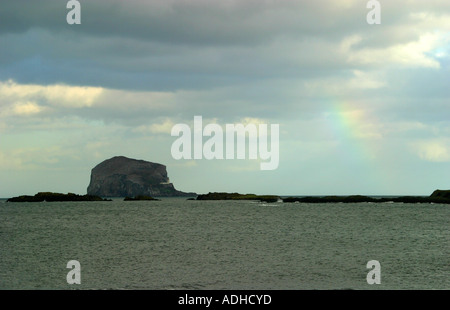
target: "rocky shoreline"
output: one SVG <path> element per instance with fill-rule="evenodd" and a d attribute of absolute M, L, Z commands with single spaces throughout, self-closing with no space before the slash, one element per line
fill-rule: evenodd
<path fill-rule="evenodd" d="M 312 204 L 317 203 L 423 203 L 450 204 L 450 190 L 436 190 L 429 196 L 404 196 L 385 198 L 378 198 L 360 195 L 340 196 L 315 196 L 293 197 L 284 197 L 273 195 L 263 195 L 217 192 L 211 192 L 199 195 L 195 198 L 188 198 L 188 200 L 200 201 L 217 200 L 247 200 L 258 201 L 268 203 L 280 202 L 287 203 L 308 203 Z M 112 201 L 95 195 L 79 195 L 71 193 L 66 194 L 47 192 L 40 192 L 34 196 L 24 195 L 10 198 L 5 202 L 45 202 L 82 201 Z M 132 197 L 125 197 L 123 201 L 160 201 L 160 199 L 145 195 L 139 195 Z"/>
<path fill-rule="evenodd" d="M 363 202 L 380 203 L 387 203 L 391 202 L 396 203 L 433 203 L 450 204 L 450 190 L 435 190 L 431 195 L 427 197 L 419 196 L 404 196 L 385 198 L 377 198 L 366 196 L 359 195 L 343 196 L 333 196 L 313 197 L 309 196 L 305 197 L 288 197 L 283 199 L 283 202 L 290 203 L 296 203 L 294 202 L 303 203 L 359 203 Z"/>
<path fill-rule="evenodd" d="M 291 197 L 284 198 L 274 195 L 260 195 L 250 194 L 228 193 L 210 193 L 203 195 L 199 195 L 196 200 L 255 200 L 263 202 L 277 202 L 281 201 L 285 203 L 363 203 L 387 203 L 391 202 L 396 203 L 435 203 L 450 204 L 450 190 L 436 190 L 429 197 L 419 196 L 403 196 L 387 198 L 376 198 L 368 196 L 359 195 L 339 196 L 319 196 Z"/>
<path fill-rule="evenodd" d="M 200 195 L 198 195 L 196 200 L 254 200 L 264 202 L 274 202 L 281 201 L 281 197 L 274 195 L 261 195 L 249 194 L 229 193 L 223 192 L 217 193 L 219 192 L 213 192 L 215 193 L 209 192 L 211 193 Z"/>
<path fill-rule="evenodd" d="M 123 201 L 160 201 L 156 197 L 185 197 L 189 200 L 249 200 L 270 203 L 280 202 L 289 203 L 389 203 L 437 203 L 450 204 L 450 190 L 436 190 L 429 196 L 403 196 L 388 198 L 377 198 L 359 195 L 341 196 L 311 196 L 283 197 L 276 195 L 263 195 L 220 192 L 210 192 L 206 194 L 198 194 L 191 192 L 184 192 L 176 190 L 174 186 L 169 180 L 167 173 L 166 166 L 161 164 L 119 156 L 115 156 L 100 163 L 91 170 L 91 176 L 86 195 L 79 195 L 71 193 L 65 194 L 49 192 L 40 192 L 33 196 L 26 195 L 10 198 L 6 202 L 81 201 L 112 201 L 103 197 L 125 197 Z"/>
<path fill-rule="evenodd" d="M 110 201 L 109 199 L 105 199 L 98 196 L 92 195 L 79 195 L 72 193 L 64 194 L 60 193 L 46 192 L 39 192 L 33 196 L 27 195 L 23 195 L 15 197 L 9 198 L 6 202 L 53 202 L 76 201 Z"/>

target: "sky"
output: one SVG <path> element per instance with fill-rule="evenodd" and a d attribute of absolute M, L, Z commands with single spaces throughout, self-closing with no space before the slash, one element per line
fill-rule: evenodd
<path fill-rule="evenodd" d="M 68 24 L 66 18 L 69 11 L 66 0 L 0 0 L 0 198 L 46 191 L 85 194 L 93 167 L 104 160 L 119 155 L 167 165 L 168 176 L 178 190 L 201 193 L 218 191 L 286 195 L 429 195 L 436 189 L 450 189 L 450 0 L 409 0 L 381 1 L 381 24 L 368 24 L 367 0 L 146 0 L 81 0 L 81 24 Z M 260 170 L 261 159 L 174 159 L 170 149 L 176 138 L 170 133 L 175 124 L 193 125 L 195 116 L 202 116 L 203 124 L 279 124 L 279 166 L 273 170 Z"/>

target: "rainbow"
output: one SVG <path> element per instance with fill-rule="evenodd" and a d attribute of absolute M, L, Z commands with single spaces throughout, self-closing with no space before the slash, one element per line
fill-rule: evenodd
<path fill-rule="evenodd" d="M 359 102 L 342 102 L 334 100 L 329 100 L 325 103 L 326 109 L 324 116 L 330 136 L 338 143 L 339 156 L 337 164 L 341 164 L 347 167 L 353 167 L 368 177 L 360 182 L 367 182 L 370 187 L 380 188 L 386 182 L 386 171 L 378 160 L 379 146 L 377 142 L 382 137 L 379 131 L 379 122 L 376 117 L 367 110 L 360 108 L 367 103 Z"/>

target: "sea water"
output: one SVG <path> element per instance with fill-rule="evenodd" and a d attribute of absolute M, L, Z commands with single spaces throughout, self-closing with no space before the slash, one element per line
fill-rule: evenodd
<path fill-rule="evenodd" d="M 257 289 L 280 290 L 332 289 L 450 289 L 450 206 L 437 204 L 360 203 L 348 204 L 332 204 L 266 203 L 247 201 L 192 201 L 181 198 L 162 198 L 162 201 L 123 201 L 119 199 L 107 202 L 0 203 L 0 289 L 196 289 Z M 66 266 L 71 259 L 79 262 L 81 284 L 67 284 L 67 274 L 72 270 Z M 380 284 L 368 284 L 367 276 L 371 269 L 366 266 L 371 259 L 380 262 Z"/>

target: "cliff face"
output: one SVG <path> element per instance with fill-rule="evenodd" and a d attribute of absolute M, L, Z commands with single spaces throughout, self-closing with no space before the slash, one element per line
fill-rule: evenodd
<path fill-rule="evenodd" d="M 90 183 L 87 189 L 88 195 L 94 195 L 104 197 L 132 197 L 141 195 L 152 196 L 195 196 L 195 193 L 187 193 L 176 190 L 173 185 L 169 180 L 165 166 L 161 164 L 140 160 L 132 159 L 121 156 L 117 156 L 102 162 L 92 169 Z"/>

